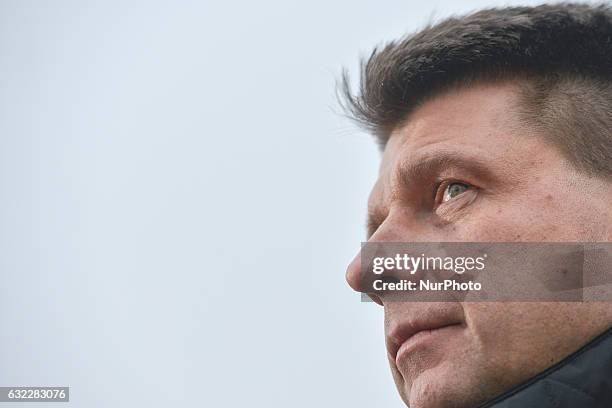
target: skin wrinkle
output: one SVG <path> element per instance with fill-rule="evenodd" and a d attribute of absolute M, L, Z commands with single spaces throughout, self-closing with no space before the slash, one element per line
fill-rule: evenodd
<path fill-rule="evenodd" d="M 457 241 L 493 242 L 521 241 L 525 242 L 612 241 L 611 220 L 612 187 L 609 182 L 577 170 L 547 138 L 527 126 L 514 114 L 519 88 L 511 83 L 483 84 L 467 89 L 456 89 L 432 99 L 415 110 L 401 128 L 395 129 L 383 153 L 379 176 L 370 196 L 369 208 L 376 230 L 371 231 L 370 242 L 434 242 Z M 384 307 L 386 331 L 401 321 L 437 311 L 447 312 L 461 321 L 464 328 L 433 347 L 422 347 L 411 354 L 399 365 L 389 356 L 391 370 L 402 399 L 413 408 L 449 408 L 472 407 L 518 384 L 557 362 L 612 325 L 612 306 L 608 303 L 583 303 L 389 302 L 383 295 L 379 300 Z M 431 180 L 442 174 L 478 187 L 475 191 L 468 190 L 434 211 L 421 199 L 430 193 Z M 455 157 L 476 158 L 480 164 L 458 166 L 448 157 L 435 163 L 417 164 L 425 157 L 448 156 L 456 153 Z M 358 291 L 359 254 L 347 269 L 347 281 Z"/>
<path fill-rule="evenodd" d="M 428 149 L 430 153 L 421 154 L 417 157 L 406 160 L 396 168 L 394 178 L 396 181 L 392 184 L 404 186 L 407 190 L 411 190 L 435 178 L 437 182 L 442 181 L 434 175 L 441 173 L 443 169 L 460 169 L 459 173 L 463 172 L 471 174 L 473 179 L 484 180 L 489 180 L 492 176 L 488 174 L 485 162 L 479 159 L 477 154 L 472 154 L 466 155 L 465 152 L 449 149 L 442 148 L 436 149 Z M 369 211 L 367 224 L 368 226 L 368 238 L 370 237 L 386 217 L 384 210 L 382 210 L 380 205 L 373 205 Z M 392 196 L 399 199 L 403 195 L 396 189 Z M 427 199 L 427 192 L 424 192 L 426 197 Z"/>

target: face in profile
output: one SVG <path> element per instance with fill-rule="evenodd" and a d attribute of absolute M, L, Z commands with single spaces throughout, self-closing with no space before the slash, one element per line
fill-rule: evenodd
<path fill-rule="evenodd" d="M 369 198 L 369 242 L 515 242 L 611 241 L 612 193 L 610 183 L 576 169 L 552 142 L 517 118 L 517 89 L 512 82 L 480 85 L 446 92 L 419 106 L 391 135 L 385 146 L 378 179 Z M 403 399 L 411 408 L 472 407 L 537 374 L 560 360 L 609 327 L 612 322 L 612 308 L 607 303 L 391 302 L 383 296 L 371 295 L 384 309 L 387 353 L 394 380 Z M 347 269 L 347 281 L 356 290 L 361 290 L 359 283 L 360 266 L 358 255 Z"/>

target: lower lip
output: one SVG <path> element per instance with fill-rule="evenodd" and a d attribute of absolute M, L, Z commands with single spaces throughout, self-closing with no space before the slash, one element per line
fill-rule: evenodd
<path fill-rule="evenodd" d="M 396 356 L 396 364 L 397 364 L 417 348 L 433 344 L 434 343 L 443 341 L 453 336 L 463 330 L 462 324 L 454 324 L 452 325 L 444 326 L 436 329 L 419 331 L 406 340 L 400 347 Z"/>

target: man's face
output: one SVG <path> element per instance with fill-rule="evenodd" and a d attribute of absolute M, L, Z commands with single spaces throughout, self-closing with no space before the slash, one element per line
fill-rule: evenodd
<path fill-rule="evenodd" d="M 516 87 L 511 84 L 496 84 L 449 92 L 426 103 L 413 112 L 405 123 L 393 132 L 385 148 L 379 176 L 369 199 L 369 242 L 532 241 L 611 241 L 610 231 L 612 191 L 609 183 L 586 175 L 574 169 L 554 146 L 516 118 Z M 403 400 L 413 408 L 470 407 L 499 393 L 542 371 L 572 352 L 612 324 L 612 307 L 606 303 L 464 303 L 390 302 L 382 295 L 377 301 L 384 306 L 388 356 L 394 378 Z M 446 327 L 420 333 L 408 342 L 402 328 L 426 320 Z M 347 270 L 347 279 L 352 287 L 359 291 L 360 264 L 358 255 Z"/>

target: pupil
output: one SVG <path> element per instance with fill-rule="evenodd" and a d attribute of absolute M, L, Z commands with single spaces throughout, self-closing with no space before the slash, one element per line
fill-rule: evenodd
<path fill-rule="evenodd" d="M 464 185 L 455 183 L 455 184 L 452 185 L 450 189 L 450 196 L 453 197 L 460 194 L 465 191 L 465 187 Z"/>

